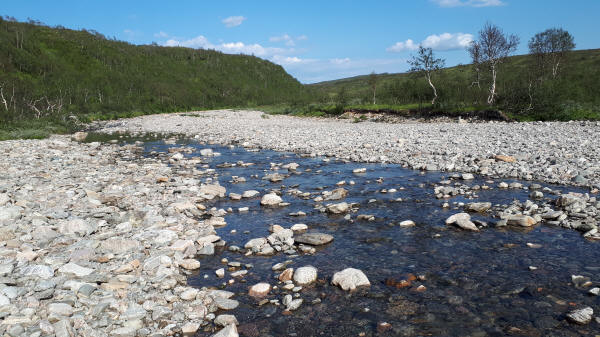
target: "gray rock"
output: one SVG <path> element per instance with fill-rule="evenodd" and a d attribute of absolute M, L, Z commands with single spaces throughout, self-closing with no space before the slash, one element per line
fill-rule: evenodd
<path fill-rule="evenodd" d="M 340 203 L 327 205 L 327 207 L 326 208 L 329 213 L 336 214 L 340 214 L 348 212 L 348 211 L 350 208 L 349 204 L 345 202 Z"/>
<path fill-rule="evenodd" d="M 217 297 L 214 299 L 215 303 L 219 309 L 226 310 L 232 310 L 238 307 L 239 306 L 239 302 L 228 298 Z"/>
<path fill-rule="evenodd" d="M 474 231 L 479 231 L 479 229 L 474 223 L 470 221 L 470 215 L 467 213 L 459 213 L 451 216 L 447 219 L 446 219 L 445 223 L 448 225 L 455 225 L 463 229 Z"/>
<path fill-rule="evenodd" d="M 33 264 L 35 265 L 28 265 L 23 267 L 20 271 L 21 275 L 25 276 L 29 276 L 36 277 L 44 279 L 49 279 L 53 277 L 54 273 L 53 269 L 49 266 L 45 265 L 37 265 Z"/>
<path fill-rule="evenodd" d="M 59 233 L 66 235 L 73 235 L 86 236 L 96 231 L 96 226 L 88 221 L 83 219 L 76 218 L 60 224 L 58 228 Z"/>
<path fill-rule="evenodd" d="M 235 324 L 230 324 L 215 334 L 214 334 L 210 337 L 239 337 L 236 326 Z"/>
<path fill-rule="evenodd" d="M 331 235 L 323 233 L 305 233 L 294 237 L 294 242 L 299 243 L 306 244 L 315 246 L 322 245 L 329 243 L 335 238 Z"/>
<path fill-rule="evenodd" d="M 475 203 L 468 203 L 465 208 L 469 212 L 474 212 L 483 213 L 489 210 L 492 206 L 491 202 L 477 202 Z"/>
<path fill-rule="evenodd" d="M 266 206 L 277 206 L 284 201 L 278 195 L 273 193 L 270 193 L 263 196 L 260 202 L 261 205 Z"/>

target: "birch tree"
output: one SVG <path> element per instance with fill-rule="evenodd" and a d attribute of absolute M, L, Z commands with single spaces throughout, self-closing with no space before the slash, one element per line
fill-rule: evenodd
<path fill-rule="evenodd" d="M 410 72 L 418 73 L 423 74 L 431 87 L 433 91 L 433 98 L 431 104 L 433 105 L 438 97 L 436 88 L 432 81 L 432 74 L 438 71 L 445 66 L 445 60 L 440 58 L 435 58 L 435 57 L 431 48 L 425 48 L 420 45 L 416 56 L 413 55 L 412 58 L 409 62 L 411 66 Z"/>
<path fill-rule="evenodd" d="M 567 52 L 575 48 L 574 38 L 569 32 L 559 28 L 552 28 L 542 32 L 538 33 L 530 40 L 528 45 L 531 54 L 535 56 L 538 61 L 541 73 L 543 74 L 547 65 L 550 65 L 553 79 L 557 76 L 561 62 Z"/>
<path fill-rule="evenodd" d="M 467 50 L 472 59 L 473 69 L 475 72 L 475 80 L 471 83 L 471 87 L 477 85 L 478 88 L 481 89 L 480 81 L 481 77 L 481 46 L 476 42 L 472 42 L 470 46 L 469 46 Z"/>
<path fill-rule="evenodd" d="M 376 91 L 378 79 L 377 75 L 373 72 L 369 75 L 368 82 L 370 87 L 371 87 L 373 94 L 373 105 L 377 104 L 376 103 Z"/>
<path fill-rule="evenodd" d="M 487 102 L 490 106 L 494 103 L 497 95 L 497 86 L 496 84 L 499 64 L 503 62 L 505 58 L 515 51 L 520 41 L 518 36 L 514 35 L 507 35 L 497 26 L 487 22 L 478 35 L 478 40 L 473 41 L 471 46 L 478 45 L 480 49 L 481 57 L 481 62 L 488 65 L 491 73 L 491 81 Z"/>

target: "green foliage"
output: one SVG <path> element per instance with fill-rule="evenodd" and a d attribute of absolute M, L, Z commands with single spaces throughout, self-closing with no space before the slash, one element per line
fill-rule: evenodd
<path fill-rule="evenodd" d="M 0 111 L 0 124 L 12 124 L 27 120 L 41 120 L 50 125 L 60 125 L 63 119 L 73 118 L 82 122 L 135 116 L 152 113 L 272 104 L 287 102 L 298 104 L 308 102 L 311 92 L 290 75 L 280 66 L 253 56 L 224 54 L 217 51 L 152 45 L 132 45 L 128 43 L 109 39 L 94 31 L 77 31 L 60 27 L 50 28 L 36 22 L 24 23 L 0 18 Z"/>
<path fill-rule="evenodd" d="M 565 52 L 561 65 L 560 76 L 537 83 L 535 71 L 536 59 L 531 55 L 525 55 L 509 57 L 501 65 L 497 85 L 497 100 L 492 108 L 502 110 L 513 118 L 520 120 L 554 120 L 599 119 L 600 95 L 600 49 Z M 426 79 L 406 73 L 399 74 L 378 74 L 379 81 L 377 93 L 378 105 L 372 105 L 372 93 L 368 81 L 369 75 L 311 84 L 311 88 L 320 92 L 320 97 L 335 97 L 343 87 L 347 103 L 344 109 L 385 110 L 414 110 L 431 106 L 433 95 Z M 481 69 L 480 87 L 472 83 L 476 73 L 473 65 L 461 65 L 440 70 L 435 78 L 439 96 L 433 109 L 453 112 L 483 110 L 491 108 L 486 104 L 490 79 L 487 69 Z"/>

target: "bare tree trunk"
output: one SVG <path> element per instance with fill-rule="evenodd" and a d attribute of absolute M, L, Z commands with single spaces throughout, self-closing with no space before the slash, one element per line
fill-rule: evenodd
<path fill-rule="evenodd" d="M 552 72 L 553 78 L 556 78 L 557 75 L 560 62 L 559 61 L 555 61 L 557 62 L 553 64 L 552 68 Z"/>
<path fill-rule="evenodd" d="M 433 90 L 434 96 L 431 102 L 432 106 L 434 104 L 438 96 L 437 93 L 437 91 L 431 80 L 431 74 L 428 72 L 426 75 L 426 77 L 428 81 L 429 84 Z"/>
<path fill-rule="evenodd" d="M 8 111 L 8 103 L 3 94 L 3 90 L 4 84 L 0 85 L 0 99 L 1 99 L 6 111 Z"/>
<path fill-rule="evenodd" d="M 376 103 L 376 86 L 374 86 L 373 89 L 373 105 L 377 104 Z"/>
<path fill-rule="evenodd" d="M 492 75 L 492 83 L 490 89 L 490 93 L 488 97 L 487 102 L 491 106 L 494 102 L 496 94 L 496 76 L 497 74 L 496 69 L 496 65 L 494 64 L 491 65 Z"/>

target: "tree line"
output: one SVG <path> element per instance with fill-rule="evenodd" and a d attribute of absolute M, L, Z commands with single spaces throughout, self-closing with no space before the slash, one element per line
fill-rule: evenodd
<path fill-rule="evenodd" d="M 513 56 L 521 40 L 517 35 L 505 33 L 500 27 L 487 22 L 467 48 L 472 63 L 444 69 L 445 60 L 434 53 L 433 49 L 420 46 L 409 61 L 410 69 L 407 74 L 393 75 L 373 73 L 361 79 L 314 85 L 323 92 L 332 94 L 332 90 L 338 90 L 332 95 L 322 96 L 322 102 L 329 99 L 351 105 L 369 102 L 383 104 L 402 105 L 418 103 L 425 108 L 461 110 L 459 109 L 500 109 L 516 116 L 524 116 L 530 119 L 578 119 L 585 118 L 600 119 L 600 92 L 596 83 L 600 80 L 600 53 L 596 51 L 584 51 L 572 52 L 575 47 L 574 37 L 566 30 L 559 28 L 551 28 L 536 34 L 528 41 L 529 54 L 520 56 Z M 355 86 L 361 81 L 367 85 L 362 89 Z"/>

